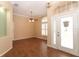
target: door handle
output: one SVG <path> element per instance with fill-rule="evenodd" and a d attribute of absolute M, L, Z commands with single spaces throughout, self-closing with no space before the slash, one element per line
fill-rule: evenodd
<path fill-rule="evenodd" d="M 58 38 L 60 35 L 58 31 L 57 34 Z"/>
<path fill-rule="evenodd" d="M 57 34 L 58 37 L 61 35 Z"/>

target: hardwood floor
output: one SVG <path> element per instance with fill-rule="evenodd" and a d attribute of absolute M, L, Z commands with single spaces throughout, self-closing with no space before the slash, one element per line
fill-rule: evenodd
<path fill-rule="evenodd" d="M 58 50 L 48 47 L 47 48 L 47 44 L 45 40 L 43 40 L 35 38 L 31 38 L 27 39 L 19 40 L 13 42 L 13 49 L 12 49 L 3 56 L 4 57 L 73 57 L 73 55 L 67 53 L 62 51 Z"/>

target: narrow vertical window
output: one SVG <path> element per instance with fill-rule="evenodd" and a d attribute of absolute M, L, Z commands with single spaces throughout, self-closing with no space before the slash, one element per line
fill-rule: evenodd
<path fill-rule="evenodd" d="M 54 20 L 54 41 L 53 41 L 55 45 L 56 43 L 56 20 Z"/>
<path fill-rule="evenodd" d="M 41 24 L 42 22 L 41 29 L 42 36 L 47 36 L 48 34 L 48 24 L 47 19 L 48 18 L 44 17 L 43 16 L 42 20 Z"/>

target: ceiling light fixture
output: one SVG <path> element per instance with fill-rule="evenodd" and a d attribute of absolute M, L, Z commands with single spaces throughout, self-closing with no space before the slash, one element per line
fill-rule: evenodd
<path fill-rule="evenodd" d="M 48 8 L 52 7 L 50 6 L 50 2 L 47 3 L 47 8 Z"/>
<path fill-rule="evenodd" d="M 30 11 L 31 15 L 29 19 L 29 22 L 34 22 L 34 19 L 32 15 L 32 11 Z"/>
<path fill-rule="evenodd" d="M 53 4 L 53 6 L 59 4 L 59 1 L 47 1 L 47 8 L 50 8 Z"/>

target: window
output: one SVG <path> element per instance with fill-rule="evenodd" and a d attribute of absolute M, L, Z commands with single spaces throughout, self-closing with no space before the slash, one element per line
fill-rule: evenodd
<path fill-rule="evenodd" d="M 56 20 L 54 20 L 54 34 L 53 32 L 54 36 L 54 41 L 53 41 L 55 45 L 56 43 Z"/>
<path fill-rule="evenodd" d="M 41 30 L 43 31 L 41 31 L 43 36 L 47 36 L 48 34 L 48 25 L 47 18 L 45 17 L 43 18 L 42 19 L 42 23 Z"/>

